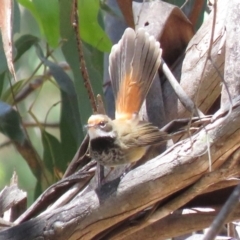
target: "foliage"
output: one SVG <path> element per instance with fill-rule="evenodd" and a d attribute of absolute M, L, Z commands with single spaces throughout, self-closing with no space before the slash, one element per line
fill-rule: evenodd
<path fill-rule="evenodd" d="M 3 172 L 11 172 L 16 169 L 20 179 L 20 186 L 25 181 L 30 184 L 23 188 L 35 188 L 35 197 L 39 195 L 44 189 L 61 177 L 78 148 L 85 134 L 84 125 L 88 117 L 91 113 L 91 109 L 80 71 L 75 36 L 72 26 L 72 1 L 66 0 L 38 0 L 34 1 L 26 0 L 17 0 L 14 5 L 13 37 L 14 41 L 14 63 L 18 81 L 14 81 L 8 69 L 3 48 L 0 49 L 0 95 L 1 99 L 0 106 L 0 131 L 8 138 L 1 137 L 2 146 L 13 144 L 18 141 L 17 151 L 11 151 L 12 147 L 4 150 L 3 146 L 1 152 L 9 152 L 6 157 L 2 156 L 0 164 Z M 79 1 L 80 25 L 80 30 L 87 67 L 89 68 L 95 94 L 102 93 L 103 59 L 103 52 L 110 51 L 111 43 L 102 26 L 102 15 L 98 0 Z M 11 179 L 9 174 L 3 175 L 0 181 L 2 187 Z M 17 159 L 10 168 L 4 162 L 9 156 Z M 32 149 L 24 149 L 28 154 L 23 154 L 23 145 L 24 140 L 28 142 L 27 147 Z M 29 173 L 28 166 L 34 175 L 34 177 Z M 38 181 L 36 187 L 34 178 Z M 28 152 L 35 152 L 34 156 Z M 35 170 L 40 167 L 44 169 Z M 34 159 L 25 159 L 30 157 Z"/>

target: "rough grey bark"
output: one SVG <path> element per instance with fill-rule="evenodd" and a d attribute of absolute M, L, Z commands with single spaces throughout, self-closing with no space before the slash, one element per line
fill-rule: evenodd
<path fill-rule="evenodd" d="M 208 144 L 211 146 L 210 151 L 212 158 L 212 173 L 208 174 L 214 174 L 228 160 L 230 165 L 227 169 L 227 174 L 221 174 L 222 178 L 217 175 L 197 189 L 197 195 L 204 191 L 213 184 L 233 176 L 237 176 L 240 169 L 238 164 L 229 158 L 233 152 L 239 148 L 240 144 L 240 102 L 236 102 L 231 114 L 222 116 L 215 116 L 215 120 L 204 128 L 190 139 L 183 140 L 168 150 L 162 155 L 131 171 L 122 178 L 120 182 L 116 180 L 105 185 L 99 190 L 93 190 L 85 194 L 81 194 L 69 203 L 47 214 L 44 214 L 39 217 L 0 233 L 0 239 L 36 239 L 44 233 L 45 239 L 92 239 L 103 231 L 147 208 L 162 200 L 166 199 L 173 194 L 180 190 L 197 183 L 205 174 L 209 172 L 209 159 L 207 154 Z M 154 219 L 157 221 L 170 214 L 174 208 L 173 204 L 171 208 L 167 207 L 168 201 L 165 208 L 164 204 L 153 217 L 148 221 L 148 225 L 153 223 Z M 27 230 L 28 234 L 15 236 L 11 235 L 19 231 L 23 234 Z M 175 206 L 178 208 L 187 202 L 182 200 L 181 204 Z M 231 160 L 235 163 L 233 168 Z M 189 202 L 189 197 L 185 199 Z"/>
<path fill-rule="evenodd" d="M 226 52 L 225 65 L 228 67 L 225 67 L 224 76 L 225 83 L 222 90 L 221 106 L 223 107 L 231 102 L 233 97 L 234 98 L 240 95 L 240 72 L 239 68 L 240 64 L 240 47 L 239 43 L 240 35 L 240 31 L 239 27 L 237 27 L 240 20 L 240 15 L 239 8 L 240 10 L 240 5 L 239 1 L 234 0 L 229 3 L 228 6 L 229 9 L 226 15 L 226 22 L 225 26 L 226 30 L 225 34 L 226 40 Z"/>

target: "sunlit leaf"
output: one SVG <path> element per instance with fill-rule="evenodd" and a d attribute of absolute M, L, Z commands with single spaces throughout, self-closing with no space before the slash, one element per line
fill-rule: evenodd
<path fill-rule="evenodd" d="M 50 0 L 52 1 L 46 0 L 35 0 L 33 1 L 32 1 L 34 5 L 37 10 L 39 18 L 41 22 L 44 33 L 47 40 L 51 47 L 57 47 L 59 40 L 59 5 L 58 0 Z"/>
<path fill-rule="evenodd" d="M 103 52 L 109 52 L 112 44 L 109 38 L 99 24 L 98 19 L 98 17 L 100 6 L 99 0 L 79 0 L 78 3 L 79 14 L 80 20 L 80 31 L 81 37 L 84 41 Z"/>
<path fill-rule="evenodd" d="M 59 40 L 59 7 L 58 0 L 33 0 L 35 1 L 27 0 L 18 0 L 19 3 L 29 10 L 37 21 L 40 27 L 41 32 L 43 33 L 46 38 L 49 45 L 53 47 L 57 47 Z"/>

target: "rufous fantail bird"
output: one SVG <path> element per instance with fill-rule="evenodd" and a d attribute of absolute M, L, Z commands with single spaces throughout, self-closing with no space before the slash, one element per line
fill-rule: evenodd
<path fill-rule="evenodd" d="M 90 146 L 89 150 L 90 156 L 102 165 L 112 166 L 135 162 L 141 159 L 149 146 L 166 140 L 167 133 L 161 131 L 155 126 L 148 122 L 139 120 L 138 113 L 149 90 L 160 65 L 162 51 L 158 42 L 143 29 L 139 29 L 135 32 L 132 28 L 127 28 L 124 33 L 120 41 L 112 47 L 109 59 L 109 72 L 115 99 L 115 106 L 116 108 L 114 120 L 110 119 L 107 115 L 99 114 L 92 115 L 88 120 L 87 128 L 90 140 Z"/>

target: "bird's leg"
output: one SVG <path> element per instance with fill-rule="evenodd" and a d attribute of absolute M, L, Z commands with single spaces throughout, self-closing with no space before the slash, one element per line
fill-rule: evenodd
<path fill-rule="evenodd" d="M 99 189 L 103 184 L 104 180 L 104 166 L 102 166 L 98 161 L 97 164 L 96 172 L 97 176 L 97 185 Z"/>
<path fill-rule="evenodd" d="M 97 184 L 98 188 L 99 188 L 108 181 L 107 180 L 107 179 L 110 174 L 114 169 L 114 167 L 111 167 L 109 172 L 108 172 L 106 176 L 103 175 L 105 175 L 104 172 L 105 172 L 104 170 L 104 166 L 100 165 L 102 164 L 97 163 L 97 170 L 96 168 L 97 176 Z"/>

